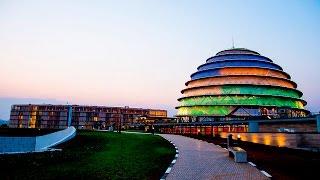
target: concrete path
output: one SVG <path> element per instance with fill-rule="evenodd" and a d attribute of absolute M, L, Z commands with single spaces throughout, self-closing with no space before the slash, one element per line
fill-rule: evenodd
<path fill-rule="evenodd" d="M 259 170 L 252 166 L 247 163 L 235 163 L 232 158 L 228 158 L 228 151 L 220 147 L 213 144 L 198 140 L 178 135 L 160 134 L 164 138 L 173 142 L 178 148 L 179 152 L 179 156 L 169 175 L 167 176 L 166 180 L 178 180 L 213 179 L 233 179 L 238 180 L 243 179 L 245 180 L 252 179 L 256 180 L 261 179 L 269 179 L 262 174 Z"/>

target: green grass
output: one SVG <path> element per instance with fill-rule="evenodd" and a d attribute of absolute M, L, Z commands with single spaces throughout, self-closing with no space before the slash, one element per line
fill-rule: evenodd
<path fill-rule="evenodd" d="M 61 152 L 51 152 L 15 155 L 0 155 L 1 177 L 12 179 L 159 179 L 167 168 L 174 156 L 175 150 L 172 145 L 161 137 L 147 134 L 133 134 L 105 132 L 80 131 L 74 139 L 58 147 L 64 150 Z"/>

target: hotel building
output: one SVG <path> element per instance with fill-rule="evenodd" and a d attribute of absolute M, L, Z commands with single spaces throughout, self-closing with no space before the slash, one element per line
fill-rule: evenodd
<path fill-rule="evenodd" d="M 46 128 L 63 129 L 70 125 L 78 129 L 106 129 L 110 127 L 118 128 L 120 124 L 122 126 L 130 126 L 136 123 L 141 119 L 159 120 L 167 117 L 167 110 L 134 108 L 129 108 L 128 106 L 122 107 L 93 106 L 73 105 L 62 105 L 40 104 L 22 104 L 20 105 L 12 105 L 11 110 L 9 127 L 14 128 Z"/>

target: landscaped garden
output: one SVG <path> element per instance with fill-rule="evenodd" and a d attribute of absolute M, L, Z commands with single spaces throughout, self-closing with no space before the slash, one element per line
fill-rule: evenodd
<path fill-rule="evenodd" d="M 39 153 L 34 153 L 10 155 L 0 155 L 0 165 L 1 177 L 5 179 L 159 179 L 163 174 L 173 158 L 175 154 L 175 149 L 169 142 L 157 135 L 145 134 L 120 133 L 108 132 L 86 131 L 78 131 L 76 137 L 70 141 L 55 147 L 63 150 L 58 151 Z"/>

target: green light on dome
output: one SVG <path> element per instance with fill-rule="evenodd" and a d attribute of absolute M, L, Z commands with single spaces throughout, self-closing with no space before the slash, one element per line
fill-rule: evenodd
<path fill-rule="evenodd" d="M 259 96 L 245 96 L 237 95 L 239 96 L 232 95 L 228 95 L 230 96 L 209 96 L 197 97 L 193 97 L 182 99 L 180 101 L 180 106 L 195 106 L 216 105 L 220 105 L 231 106 L 236 105 L 257 106 L 267 106 L 286 107 L 295 108 L 299 109 L 303 109 L 303 105 L 302 101 L 286 98 L 273 97 Z"/>
<path fill-rule="evenodd" d="M 232 95 L 240 94 L 246 95 L 250 94 L 251 95 L 263 95 L 278 96 L 294 98 L 300 98 L 302 94 L 298 91 L 293 89 L 288 89 L 279 87 L 263 86 L 259 86 L 249 85 L 245 86 L 233 85 L 224 85 L 222 86 L 212 86 L 200 88 L 186 90 L 183 94 L 186 96 L 190 96 L 209 95 L 227 95 L 225 94 Z"/>
<path fill-rule="evenodd" d="M 194 116 L 204 116 L 208 115 L 217 116 L 223 116 L 227 115 L 232 112 L 235 108 L 236 107 L 228 106 L 195 106 L 191 107 L 182 107 L 178 108 L 177 116 L 189 116 L 191 115 Z"/>

